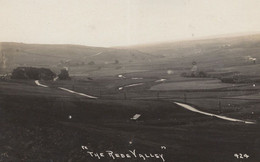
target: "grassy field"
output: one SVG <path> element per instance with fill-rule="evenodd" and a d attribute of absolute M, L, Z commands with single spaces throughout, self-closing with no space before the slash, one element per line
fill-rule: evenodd
<path fill-rule="evenodd" d="M 166 161 L 237 161 L 234 157 L 234 153 L 246 153 L 250 155 L 250 160 L 254 161 L 259 158 L 259 151 L 260 139 L 258 135 L 259 125 L 247 125 L 225 121 L 189 112 L 175 105 L 169 100 L 122 100 L 118 99 L 112 100 L 103 99 L 95 100 L 87 99 L 64 92 L 54 88 L 44 88 L 35 86 L 32 82 L 17 82 L 13 81 L 12 83 L 6 82 L 1 90 L 1 134 L 0 138 L 1 142 L 1 160 L 4 161 L 72 161 L 99 161 L 82 150 L 81 145 L 86 145 L 90 150 L 99 151 L 112 150 L 116 152 L 126 152 L 130 149 L 135 149 L 139 152 L 144 153 L 149 152 L 156 153 L 163 153 Z M 137 122 L 129 119 L 136 113 L 142 114 L 140 118 Z M 141 161 L 137 158 L 133 158 L 127 161 Z M 167 150 L 162 150 L 160 146 L 166 146 Z M 102 161 L 113 161 L 109 157 Z M 18 91 L 19 87 L 23 90 Z"/>
<path fill-rule="evenodd" d="M 168 90 L 205 90 L 218 89 L 223 88 L 232 87 L 235 85 L 233 84 L 223 83 L 219 80 L 215 79 L 202 79 L 204 80 L 200 80 L 194 81 L 195 80 L 189 81 L 178 82 L 166 83 L 162 84 L 151 87 L 151 90 L 163 91 Z M 237 86 L 239 86 L 238 84 Z"/>
<path fill-rule="evenodd" d="M 258 35 L 235 38 L 189 41 L 149 45 L 145 46 L 106 48 L 65 45 L 33 45 L 10 43 L 1 43 L 2 47 L 9 60 L 7 69 L 1 69 L 2 74 L 10 72 L 12 68 L 19 66 L 26 66 L 47 67 L 58 73 L 63 66 L 68 66 L 71 80 L 39 81 L 47 87 L 37 86 L 33 80 L 0 80 L 0 146 L 0 161 L 30 161 L 63 162 L 121 161 L 164 161 L 161 159 L 148 158 L 144 160 L 140 157 L 122 158 L 113 159 L 107 156 L 103 158 L 92 157 L 87 151 L 91 151 L 99 153 L 109 150 L 124 154 L 134 149 L 140 154 L 164 154 L 165 161 L 172 162 L 236 162 L 241 161 L 258 162 L 260 158 L 260 131 L 259 127 L 260 113 L 259 107 L 260 103 L 259 97 L 260 87 L 259 63 L 250 62 L 247 56 L 254 57 L 259 61 L 259 47 L 260 37 Z M 253 121 L 257 124 L 249 124 L 227 121 L 189 111 L 173 103 L 180 102 L 188 104 L 202 111 L 248 121 Z M 206 78 L 196 77 L 182 77 L 181 73 L 190 73 L 192 61 L 196 61 L 199 69 L 207 74 Z M 241 83 L 221 83 L 221 77 L 235 77 L 248 78 L 249 81 Z M 248 154 L 250 158 L 237 159 L 234 154 Z M 97 99 L 91 99 L 77 94 L 82 93 L 97 97 Z M 72 93 L 60 89 L 60 86 L 79 93 Z M 140 118 L 136 120 L 131 119 L 136 114 L 141 114 Z M 87 146 L 88 150 L 84 150 L 81 146 Z M 96 63 L 89 64 L 92 61 Z"/>

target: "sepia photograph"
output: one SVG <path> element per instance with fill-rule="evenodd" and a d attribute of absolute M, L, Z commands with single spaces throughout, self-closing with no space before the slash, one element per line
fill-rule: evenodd
<path fill-rule="evenodd" d="M 0 162 L 260 162 L 260 0 L 108 0 L 0 0 Z"/>

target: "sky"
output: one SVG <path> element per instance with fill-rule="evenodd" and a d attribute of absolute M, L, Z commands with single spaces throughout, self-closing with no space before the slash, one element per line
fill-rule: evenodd
<path fill-rule="evenodd" d="M 196 39 L 209 36 L 242 33 L 251 33 L 260 32 L 260 0 L 0 0 L 0 42 L 18 42 L 29 43 L 52 44 L 78 44 L 90 46 L 101 46 L 105 47 L 114 46 L 121 46 L 159 42 L 190 39 Z"/>

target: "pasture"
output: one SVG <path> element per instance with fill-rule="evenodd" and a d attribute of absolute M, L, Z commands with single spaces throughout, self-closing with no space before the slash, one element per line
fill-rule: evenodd
<path fill-rule="evenodd" d="M 172 162 L 178 161 L 183 162 L 198 161 L 235 162 L 240 161 L 234 155 L 239 153 L 249 155 L 241 161 L 258 161 L 260 157 L 260 139 L 259 135 L 260 105 L 259 95 L 260 85 L 258 80 L 259 62 L 253 63 L 248 60 L 246 56 L 259 58 L 259 36 L 250 36 L 246 37 L 179 42 L 148 46 L 105 48 L 65 45 L 32 45 L 12 43 L 3 43 L 2 47 L 9 56 L 8 68 L 2 73 L 10 73 L 12 69 L 18 66 L 32 66 L 49 68 L 57 73 L 64 66 L 69 67 L 71 80 L 44 81 L 5 79 L 0 80 L 0 117 L 1 123 L 0 132 L 0 161 L 54 161 L 60 162 L 67 161 L 71 162 L 100 161 L 145 161 L 139 157 L 124 158 L 120 157 L 116 159 L 107 156 L 100 159 L 91 156 L 87 151 L 102 153 L 108 150 L 121 154 L 129 153 L 129 150 L 135 150 L 140 154 L 163 154 L 165 161 Z M 193 61 L 197 61 L 199 70 L 204 72 L 208 75 L 204 77 L 182 77 L 183 72 L 190 73 Z M 221 83 L 221 77 L 233 77 L 238 75 L 247 79 L 251 82 L 235 83 Z M 200 114 L 185 109 L 173 102 L 185 103 L 204 113 Z M 253 122 L 254 124 L 224 120 L 216 116 L 222 116 Z M 157 159 L 146 157 L 146 161 L 163 161 L 162 157 Z M 137 120 L 133 119 L 136 114 L 141 115 Z M 207 116 L 206 112 L 215 116 Z"/>

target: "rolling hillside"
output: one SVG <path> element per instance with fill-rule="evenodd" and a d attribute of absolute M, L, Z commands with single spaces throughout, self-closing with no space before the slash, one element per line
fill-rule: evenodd
<path fill-rule="evenodd" d="M 231 74 L 235 72 L 243 74 L 254 75 L 254 76 L 258 75 L 257 71 L 259 71 L 260 47 L 260 35 L 248 35 L 246 36 L 240 36 L 225 38 L 224 37 L 199 40 L 194 40 L 164 43 L 145 45 L 141 45 L 129 47 L 117 47 L 111 48 L 93 47 L 77 45 L 47 45 L 33 44 L 11 43 L 1 43 L 1 55 L 0 59 L 2 64 L 1 69 L 2 73 L 10 72 L 14 68 L 20 66 L 26 66 L 47 67 L 57 72 L 64 67 L 69 67 L 72 73 L 79 75 L 87 75 L 95 73 L 114 75 L 120 73 L 124 73 L 132 71 L 152 71 L 160 69 L 163 70 L 171 69 L 181 71 L 189 71 L 192 66 L 191 62 L 196 61 L 200 70 L 212 73 L 229 73 Z M 6 59 L 6 68 L 3 70 L 3 59 Z"/>
<path fill-rule="evenodd" d="M 93 64 L 101 66 L 105 64 L 113 64 L 137 62 L 146 62 L 154 56 L 132 49 L 119 49 L 96 47 L 92 47 L 76 45 L 46 45 L 34 44 L 12 43 L 8 43 L 4 42 L 6 43 L 1 43 L 1 56 L 0 60 L 2 65 L 1 67 L 3 72 L 3 60 L 6 60 L 6 67 L 5 71 L 10 72 L 14 68 L 20 66 L 25 66 L 48 67 L 54 69 L 59 69 L 64 66 L 70 67 L 83 66 L 87 64 Z"/>
<path fill-rule="evenodd" d="M 174 42 L 160 43 L 156 44 L 132 46 L 131 48 L 144 52 L 156 55 L 160 58 L 160 62 L 164 62 L 164 64 L 170 64 L 169 68 L 170 67 L 182 67 L 191 66 L 191 62 L 196 61 L 200 67 L 205 68 L 214 69 L 231 67 L 236 66 L 245 66 L 252 65 L 252 59 L 260 60 L 260 35 L 248 35 L 246 36 L 240 36 L 224 38 L 225 37 L 199 40 L 194 40 Z M 260 63 L 256 60 L 256 64 Z"/>

